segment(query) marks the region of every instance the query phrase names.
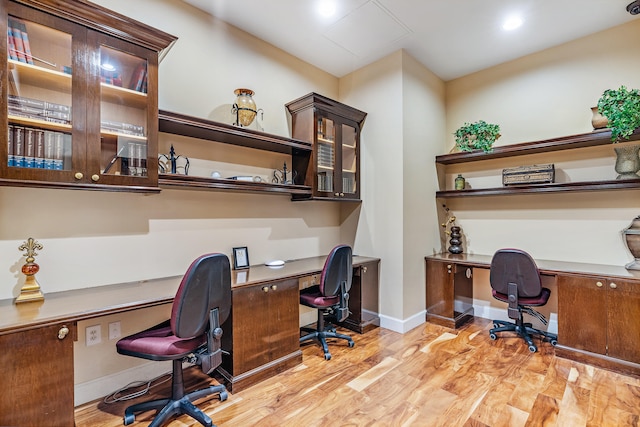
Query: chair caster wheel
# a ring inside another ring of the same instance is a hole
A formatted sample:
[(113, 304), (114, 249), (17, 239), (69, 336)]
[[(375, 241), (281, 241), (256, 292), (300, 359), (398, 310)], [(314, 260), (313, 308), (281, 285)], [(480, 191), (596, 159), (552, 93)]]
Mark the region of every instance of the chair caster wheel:
[(325, 360), (330, 360), (331, 358), (331, 354), (329, 353), (325, 353), (324, 356)]
[(354, 342), (348, 342), (348, 347), (353, 348), (355, 344)]
[(219, 400), (222, 401), (226, 401), (228, 397), (228, 393), (225, 391), (219, 393)]
[(123, 422), (124, 425), (128, 425), (132, 424), (135, 420), (135, 415), (131, 414), (125, 414)]
[(490, 333), (489, 336), (491, 340), (497, 340), (497, 335), (494, 333)]
[(531, 353), (533, 353), (537, 352), (537, 347), (534, 345), (529, 345), (528, 348)]

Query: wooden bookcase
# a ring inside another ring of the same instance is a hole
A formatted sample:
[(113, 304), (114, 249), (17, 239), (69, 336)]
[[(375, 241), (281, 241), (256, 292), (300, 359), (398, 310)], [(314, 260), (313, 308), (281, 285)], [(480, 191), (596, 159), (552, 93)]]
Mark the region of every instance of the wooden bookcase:
[(2, 74), (0, 124), (9, 131), (0, 147), (0, 185), (48, 187), (119, 191), (158, 192), (157, 177), (157, 116), (158, 66), (159, 56), (175, 42), (175, 37), (89, 2), (61, 2), (53, 0), (0, 0), (0, 29), (11, 37), (3, 38), (0, 47), (0, 60), (5, 70)]

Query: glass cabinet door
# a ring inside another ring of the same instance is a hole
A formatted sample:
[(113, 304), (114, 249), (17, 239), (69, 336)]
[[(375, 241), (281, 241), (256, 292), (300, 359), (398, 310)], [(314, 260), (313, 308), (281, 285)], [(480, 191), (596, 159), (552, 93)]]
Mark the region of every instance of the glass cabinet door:
[(326, 117), (319, 117), (317, 125), (317, 162), (316, 166), (317, 176), (317, 191), (332, 193), (334, 192), (334, 178), (336, 167), (336, 152), (335, 148), (336, 142), (336, 128), (333, 120)]
[(147, 134), (148, 130), (147, 94), (148, 84), (148, 62), (146, 58), (139, 57), (101, 44), (99, 54), (100, 94), (100, 133), (101, 137), (99, 169), (103, 175), (138, 177), (147, 178), (148, 174), (147, 162), (148, 154)]
[(69, 180), (75, 168), (83, 166), (73, 162), (77, 147), (73, 143), (73, 86), (72, 82), (74, 34), (70, 26), (66, 32), (64, 22), (55, 22), (57, 29), (52, 28), (53, 21), (45, 19), (40, 23), (13, 15), (10, 9), (7, 22), (7, 119), (8, 143), (0, 153), (6, 148), (6, 167), (4, 175), (9, 178), (21, 178), (27, 175), (36, 179), (59, 180)]
[(357, 143), (357, 130), (352, 126), (343, 123), (341, 127), (342, 167), (342, 193), (346, 196), (354, 196), (358, 194), (357, 181), (357, 164), (358, 166), (357, 157), (358, 150)]

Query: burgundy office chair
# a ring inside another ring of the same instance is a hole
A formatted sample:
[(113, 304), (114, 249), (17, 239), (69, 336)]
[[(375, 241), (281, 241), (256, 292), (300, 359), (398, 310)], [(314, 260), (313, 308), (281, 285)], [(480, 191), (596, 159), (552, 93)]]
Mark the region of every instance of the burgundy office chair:
[(161, 426), (172, 417), (183, 414), (189, 415), (205, 426), (213, 426), (212, 421), (205, 413), (193, 405), (193, 401), (209, 395), (218, 393), (221, 401), (227, 400), (227, 393), (224, 385), (217, 385), (188, 393), (184, 390), (182, 365), (185, 361), (199, 365), (205, 373), (210, 374), (221, 362), (222, 351), (220, 347), (222, 332), (220, 326), (229, 316), (231, 305), (231, 287), (230, 266), (228, 256), (221, 254), (209, 254), (198, 257), (189, 267), (182, 280), (173, 302), (171, 319), (159, 325), (133, 335), (121, 339), (116, 344), (118, 353), (130, 356), (159, 361), (173, 360), (172, 393), (171, 398), (139, 403), (126, 408), (124, 418), (124, 426), (134, 422), (135, 417), (134, 413), (154, 409), (159, 410), (149, 427)]
[(349, 347), (353, 347), (354, 343), (351, 337), (336, 332), (335, 328), (330, 322), (340, 323), (347, 319), (349, 312), (348, 307), (349, 291), (351, 287), (353, 271), (352, 266), (352, 250), (350, 246), (344, 245), (337, 245), (328, 255), (323, 268), (319, 284), (302, 290), (300, 294), (300, 303), (318, 310), (318, 315), (316, 329), (303, 327), (302, 330), (310, 333), (299, 338), (301, 343), (311, 340), (317, 340), (322, 347), (326, 361), (331, 359), (326, 339), (335, 338), (347, 340)]
[(531, 323), (525, 323), (523, 319), (523, 312), (538, 318), (545, 326), (548, 321), (542, 314), (531, 308), (546, 305), (551, 293), (549, 289), (542, 287), (541, 279), (536, 263), (528, 253), (517, 249), (500, 249), (493, 256), (490, 268), (490, 281), (493, 297), (508, 304), (508, 318), (515, 319), (515, 323), (498, 320), (493, 320), (494, 327), (490, 331), (490, 337), (493, 341), (497, 339), (496, 333), (506, 331), (514, 331), (526, 341), (531, 352), (536, 352), (537, 348), (532, 339), (532, 335), (537, 335), (549, 341), (555, 346), (557, 342), (557, 335), (533, 328)]

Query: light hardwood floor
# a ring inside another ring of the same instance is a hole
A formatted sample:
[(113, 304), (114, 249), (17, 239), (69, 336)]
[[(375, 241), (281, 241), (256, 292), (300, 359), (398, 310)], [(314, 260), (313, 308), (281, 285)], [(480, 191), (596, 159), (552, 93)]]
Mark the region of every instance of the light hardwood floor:
[[(331, 345), (332, 359), (325, 362), (321, 349), (314, 344), (303, 346), (303, 364), (233, 395), (224, 403), (212, 397), (197, 403), (218, 426), (435, 426), (546, 426), (571, 427), (640, 426), (640, 379), (615, 373), (557, 357), (549, 343), (540, 343), (538, 353), (531, 354), (520, 338), (489, 339), (490, 320), (477, 319), (457, 331), (427, 323), (403, 335), (379, 327), (363, 335), (342, 331), (354, 337), (357, 346), (349, 348), (341, 341)], [(90, 403), (76, 408), (76, 427), (121, 427), (124, 408), (131, 402), (114, 404)], [(189, 388), (210, 380), (193, 368)], [(169, 426), (198, 426), (194, 420), (183, 416), (173, 420)], [(154, 415), (151, 411), (137, 416), (135, 426), (147, 426)], [(136, 400), (149, 400), (149, 395)]]

